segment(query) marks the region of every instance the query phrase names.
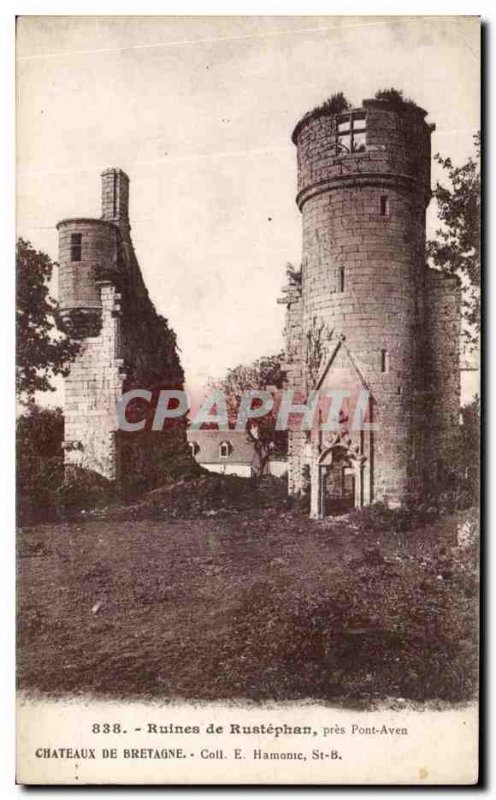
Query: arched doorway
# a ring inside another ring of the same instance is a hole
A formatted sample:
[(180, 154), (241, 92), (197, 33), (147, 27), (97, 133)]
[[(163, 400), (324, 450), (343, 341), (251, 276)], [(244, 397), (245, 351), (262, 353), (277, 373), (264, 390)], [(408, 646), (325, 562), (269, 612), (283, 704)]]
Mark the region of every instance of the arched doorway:
[(313, 490), (313, 516), (320, 517), (343, 514), (363, 505), (363, 479), (364, 457), (359, 455), (354, 449), (341, 442), (337, 442), (321, 454), (317, 463), (314, 477), (315, 483)]
[(332, 449), (332, 457), (329, 463), (320, 465), (324, 509), (323, 507), (324, 516), (347, 513), (356, 506), (356, 480), (355, 469), (345, 448), (337, 446)]

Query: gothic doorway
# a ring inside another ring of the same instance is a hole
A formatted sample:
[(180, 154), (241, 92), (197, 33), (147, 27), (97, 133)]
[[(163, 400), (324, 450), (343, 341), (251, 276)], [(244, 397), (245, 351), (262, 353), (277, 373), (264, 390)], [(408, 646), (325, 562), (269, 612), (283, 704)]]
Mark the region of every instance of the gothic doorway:
[(355, 453), (342, 444), (335, 444), (322, 454), (317, 465), (315, 507), (314, 516), (321, 517), (343, 514), (363, 505), (362, 488), (363, 458), (357, 458)]

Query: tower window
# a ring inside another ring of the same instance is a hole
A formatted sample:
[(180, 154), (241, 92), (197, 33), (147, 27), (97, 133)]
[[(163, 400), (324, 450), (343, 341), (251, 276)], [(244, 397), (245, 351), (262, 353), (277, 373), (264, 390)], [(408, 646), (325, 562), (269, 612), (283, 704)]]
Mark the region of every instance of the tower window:
[(71, 234), (71, 262), (81, 261), (82, 255), (82, 234)]
[(338, 291), (342, 293), (343, 292), (345, 291), (345, 269), (346, 268), (342, 267), (339, 269), (338, 284)]
[(381, 353), (381, 372), (384, 373), (388, 373), (389, 371), (389, 355), (387, 350), (382, 348)]
[(389, 199), (388, 197), (383, 195), (380, 199), (380, 215), (383, 216), (389, 216)]
[(338, 121), (336, 149), (338, 154), (361, 152), (365, 151), (366, 147), (366, 117), (365, 112), (360, 111), (341, 116)]
[(199, 452), (200, 448), (200, 447), (197, 441), (190, 441), (188, 443), (191, 453), (194, 457)]

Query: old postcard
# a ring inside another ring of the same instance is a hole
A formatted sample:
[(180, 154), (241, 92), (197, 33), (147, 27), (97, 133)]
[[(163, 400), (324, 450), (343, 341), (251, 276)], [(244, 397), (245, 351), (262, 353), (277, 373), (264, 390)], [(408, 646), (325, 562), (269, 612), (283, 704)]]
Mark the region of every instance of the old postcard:
[(480, 20), (476, 17), (255, 17), (25, 16), (18, 19), (17, 44), (17, 779), (20, 784), (473, 784), (478, 782), (480, 193)]

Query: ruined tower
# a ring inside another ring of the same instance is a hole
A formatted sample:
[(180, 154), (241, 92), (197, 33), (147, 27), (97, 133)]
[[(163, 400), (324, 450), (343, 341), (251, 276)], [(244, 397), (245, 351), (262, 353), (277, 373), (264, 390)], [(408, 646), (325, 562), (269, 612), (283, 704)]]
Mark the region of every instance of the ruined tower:
[[(116, 402), (129, 388), (152, 389), (159, 387), (182, 388), (183, 374), (176, 350), (175, 336), (164, 319), (157, 314), (147, 292), (132, 244), (129, 220), (129, 178), (121, 169), (109, 168), (102, 173), (102, 218), (82, 218), (66, 219), (58, 223), (59, 239), (59, 326), (80, 343), (80, 350), (65, 381), (65, 468), (84, 467), (112, 480), (123, 478), (127, 481), (153, 479), (152, 473), (158, 464), (153, 451), (164, 447), (164, 440), (160, 435), (124, 436), (117, 429)], [(185, 431), (174, 433), (181, 441), (168, 440), (169, 450), (187, 451)]]
[[(425, 122), (426, 112), (411, 102), (370, 99), (360, 107), (333, 112), (328, 105), (307, 114), (296, 126), (292, 139), (297, 148), (298, 170), (297, 203), (302, 215), (302, 273), (292, 276), (283, 301), (286, 305), (286, 364), (288, 385), (306, 395), (311, 391), (347, 390), (339, 425), (328, 431), (291, 431), (289, 447), (289, 492), (297, 493), (311, 483), (312, 515), (324, 516), (333, 505), (337, 510), (381, 500), (395, 506), (419, 495), (426, 481), (432, 480), (459, 420), (459, 384), (460, 287), (456, 278), (425, 267), (425, 216), (430, 197), (430, 137), (434, 126)], [(352, 430), (352, 407), (361, 389), (370, 393), (366, 419), (376, 429)]]

